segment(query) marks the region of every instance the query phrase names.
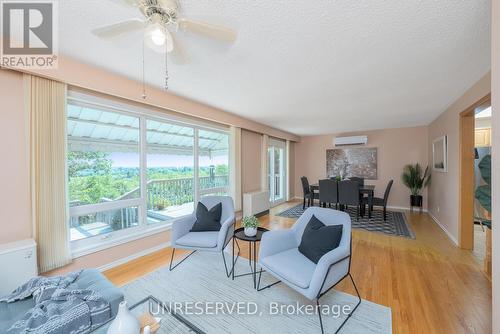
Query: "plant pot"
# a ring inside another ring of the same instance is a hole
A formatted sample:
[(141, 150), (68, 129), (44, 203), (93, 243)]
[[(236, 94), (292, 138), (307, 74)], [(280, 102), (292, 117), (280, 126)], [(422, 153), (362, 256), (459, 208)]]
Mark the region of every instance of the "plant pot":
[(127, 306), (127, 301), (122, 301), (119, 305), (119, 307), (117, 315), (111, 324), (108, 330), (107, 329), (107, 334), (140, 334), (140, 324), (138, 320), (130, 311)]
[(410, 203), (411, 207), (417, 207), (421, 208), (423, 203), (423, 197), (420, 195), (411, 195), (410, 198)]
[(244, 230), (244, 234), (249, 237), (252, 237), (256, 236), (257, 232), (257, 228), (247, 227), (245, 227)]

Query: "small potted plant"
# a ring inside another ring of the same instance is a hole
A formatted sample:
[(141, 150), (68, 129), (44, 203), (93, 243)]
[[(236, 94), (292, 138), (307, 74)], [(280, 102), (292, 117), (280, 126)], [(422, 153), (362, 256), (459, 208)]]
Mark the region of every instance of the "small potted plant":
[(244, 234), (249, 237), (254, 237), (257, 233), (257, 229), (259, 225), (259, 220), (254, 216), (248, 216), (243, 218), (241, 223), (244, 228)]
[(411, 193), (410, 200), (410, 204), (412, 208), (417, 207), (422, 208), (423, 202), (423, 198), (421, 192), (423, 188), (429, 185), (431, 178), (428, 167), (427, 166), (423, 173), (421, 167), (418, 163), (414, 165), (409, 164), (405, 166), (401, 177), (403, 184), (409, 188)]

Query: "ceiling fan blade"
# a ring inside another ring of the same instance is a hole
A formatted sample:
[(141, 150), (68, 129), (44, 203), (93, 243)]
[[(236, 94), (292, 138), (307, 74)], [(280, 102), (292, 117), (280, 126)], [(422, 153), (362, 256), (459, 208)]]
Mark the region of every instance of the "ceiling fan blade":
[(189, 63), (189, 58), (187, 55), (183, 46), (179, 41), (179, 39), (175, 38), (172, 33), (173, 44), (174, 44), (172, 52), (170, 52), (168, 56), (170, 57), (175, 64), (180, 65), (184, 65)]
[(178, 20), (179, 28), (184, 31), (190, 32), (210, 38), (222, 41), (231, 43), (235, 41), (237, 36), (236, 32), (229, 28), (221, 26), (209, 24), (204, 22), (189, 20), (191, 19), (182, 18)]
[(140, 30), (145, 28), (145, 21), (138, 18), (134, 18), (136, 19), (131, 19), (95, 29), (91, 31), (95, 35), (102, 38), (108, 38), (113, 37), (136, 30)]

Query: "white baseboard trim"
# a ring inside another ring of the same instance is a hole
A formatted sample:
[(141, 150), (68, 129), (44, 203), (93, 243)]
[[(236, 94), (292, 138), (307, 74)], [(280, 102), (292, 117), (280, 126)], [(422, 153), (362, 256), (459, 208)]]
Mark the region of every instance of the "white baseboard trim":
[(165, 242), (167, 243), (162, 243), (158, 245), (151, 248), (146, 249), (126, 257), (122, 258), (101, 266), (97, 268), (98, 270), (102, 272), (113, 268), (126, 263), (133, 260), (152, 253), (168, 247), (169, 247), (171, 243), (169, 242)]
[(451, 240), (458, 248), (459, 244), (457, 240), (445, 227), (429, 210), (428, 213), (428, 214), (432, 219), (445, 233), (450, 240)]
[[(388, 209), (397, 210), (407, 211), (411, 211), (411, 209), (410, 207), (392, 206), (387, 206)], [(423, 208), (422, 212), (428, 213), (428, 209)], [(416, 208), (412, 211), (415, 212), (419, 212), (419, 209)]]

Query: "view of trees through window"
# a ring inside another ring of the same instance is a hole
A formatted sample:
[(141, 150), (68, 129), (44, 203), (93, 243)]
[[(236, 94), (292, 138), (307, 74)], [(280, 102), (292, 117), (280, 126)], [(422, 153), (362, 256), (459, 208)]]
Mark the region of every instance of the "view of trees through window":
[[(207, 130), (199, 130), (194, 127), (178, 125), (156, 120), (145, 119), (145, 129), (140, 128), (140, 117), (69, 104), (68, 109), (68, 148), (67, 159), (69, 202), (70, 208), (71, 239), (76, 240), (137, 226), (143, 223), (152, 224), (169, 220), (193, 212), (196, 197), (208, 194), (227, 194), (229, 185), (229, 137), (227, 133)], [(141, 194), (141, 154), (145, 154), (145, 194)], [(146, 143), (144, 153), (140, 148), (141, 131), (145, 131)], [(198, 144), (197, 150), (193, 150), (196, 137)], [(197, 160), (198, 170), (194, 169)], [(141, 214), (147, 218), (141, 220)]]

